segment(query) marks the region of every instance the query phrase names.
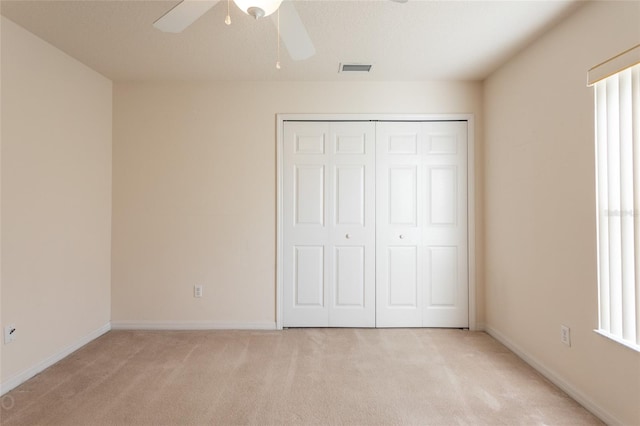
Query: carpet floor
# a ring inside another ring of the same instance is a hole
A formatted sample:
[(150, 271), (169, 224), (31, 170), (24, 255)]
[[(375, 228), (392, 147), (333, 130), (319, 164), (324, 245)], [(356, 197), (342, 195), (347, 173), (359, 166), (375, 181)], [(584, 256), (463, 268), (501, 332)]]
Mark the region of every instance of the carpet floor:
[(602, 423), (585, 409), (531, 368), (506, 348), (485, 333), (442, 329), (291, 329), (282, 331), (112, 331), (95, 340), (2, 397), (0, 421), (3, 425), (425, 425), (593, 425)]

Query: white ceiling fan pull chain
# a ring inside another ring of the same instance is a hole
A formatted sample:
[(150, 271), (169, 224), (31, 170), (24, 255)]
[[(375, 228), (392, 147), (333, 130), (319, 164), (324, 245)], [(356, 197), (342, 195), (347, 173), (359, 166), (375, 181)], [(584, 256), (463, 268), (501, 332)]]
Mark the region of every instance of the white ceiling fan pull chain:
[(230, 1), (232, 0), (227, 0), (227, 15), (225, 18), (225, 23), (226, 25), (230, 25), (231, 24), (230, 11)]
[(278, 8), (277, 13), (277, 54), (276, 69), (280, 70), (281, 69), (280, 60), (280, 11)]

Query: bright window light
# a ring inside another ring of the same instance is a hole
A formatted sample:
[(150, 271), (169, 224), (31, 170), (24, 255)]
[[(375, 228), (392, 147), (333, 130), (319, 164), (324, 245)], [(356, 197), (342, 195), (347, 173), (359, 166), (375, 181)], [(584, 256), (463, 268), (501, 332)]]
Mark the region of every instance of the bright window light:
[(640, 269), (639, 265), (640, 249), (640, 68), (639, 64), (618, 72), (595, 83), (595, 99), (597, 192), (599, 324), (597, 332), (640, 352)]

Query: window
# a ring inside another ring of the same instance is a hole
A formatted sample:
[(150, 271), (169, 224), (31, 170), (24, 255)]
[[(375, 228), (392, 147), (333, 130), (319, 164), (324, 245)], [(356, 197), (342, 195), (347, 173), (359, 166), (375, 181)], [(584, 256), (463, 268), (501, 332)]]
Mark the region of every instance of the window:
[(640, 45), (592, 69), (589, 73), (590, 82), (595, 88), (595, 111), (597, 202), (599, 323), (597, 332), (640, 352), (640, 213), (640, 63)]

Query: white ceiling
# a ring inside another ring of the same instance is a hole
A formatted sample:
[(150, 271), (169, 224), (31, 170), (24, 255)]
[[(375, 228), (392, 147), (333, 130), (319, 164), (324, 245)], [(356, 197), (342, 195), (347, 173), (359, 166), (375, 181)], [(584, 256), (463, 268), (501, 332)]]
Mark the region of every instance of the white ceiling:
[[(506, 59), (558, 21), (574, 11), (582, 2), (574, 0), (532, 1), (439, 1), (411, 0), (403, 4), (385, 0), (295, 0), (295, 5), (315, 45), (317, 55), (305, 61), (293, 62), (283, 47), (281, 70), (275, 70), (277, 34), (271, 19), (254, 20), (231, 4), (232, 26), (224, 25), (227, 6), (223, 0), (181, 34), (163, 33), (152, 27), (153, 22), (179, 1), (88, 0), (64, 1), (1, 0), (1, 11), (3, 15), (114, 81), (201, 80), (247, 81), (404, 80), (482, 80)], [(340, 62), (374, 63), (370, 74), (338, 74)]]

